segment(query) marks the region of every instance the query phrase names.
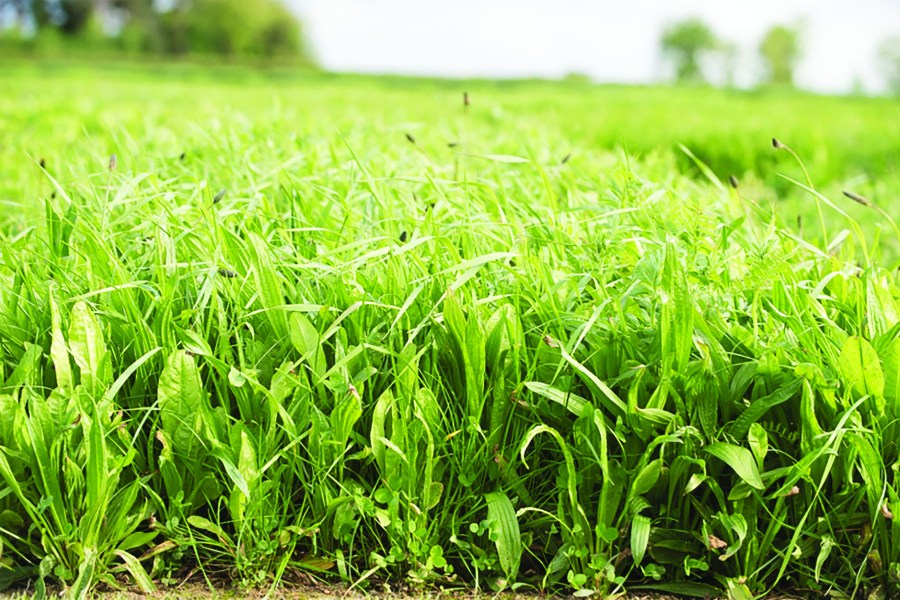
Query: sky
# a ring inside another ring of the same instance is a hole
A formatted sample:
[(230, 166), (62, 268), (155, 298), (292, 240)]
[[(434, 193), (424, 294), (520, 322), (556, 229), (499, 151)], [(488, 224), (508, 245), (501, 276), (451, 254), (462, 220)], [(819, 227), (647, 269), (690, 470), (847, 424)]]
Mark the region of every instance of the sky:
[(890, 35), (900, 33), (900, 0), (404, 0), (287, 0), (304, 19), (316, 55), (325, 68), (338, 71), (467, 77), (560, 77), (572, 72), (585, 74), (600, 82), (647, 83), (667, 77), (667, 65), (660, 59), (659, 40), (662, 29), (676, 20), (695, 16), (704, 19), (718, 35), (738, 45), (737, 84), (747, 86), (759, 80), (762, 70), (756, 49), (766, 30), (774, 24), (801, 25), (803, 33), (804, 56), (797, 68), (797, 82), (801, 87), (826, 92), (849, 92), (858, 82), (867, 91), (878, 92), (883, 85), (874, 61), (879, 43)]

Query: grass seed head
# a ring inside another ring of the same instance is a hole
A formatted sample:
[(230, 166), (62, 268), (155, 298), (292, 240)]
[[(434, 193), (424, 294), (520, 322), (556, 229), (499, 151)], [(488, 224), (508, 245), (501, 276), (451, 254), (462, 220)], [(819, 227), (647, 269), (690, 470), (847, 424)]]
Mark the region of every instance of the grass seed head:
[(109, 160), (108, 167), (110, 171), (115, 171), (117, 167), (117, 158), (116, 154), (112, 154)]
[(450, 142), (446, 145), (450, 148), (455, 148), (458, 146), (458, 142)]
[(213, 199), (213, 204), (216, 204), (220, 202), (224, 197), (226, 193), (226, 189), (224, 188), (217, 192)]
[(416, 140), (415, 139), (410, 133), (406, 133), (405, 135), (407, 140), (411, 143), (414, 144), (416, 144)]
[(181, 161), (184, 161), (186, 157), (186, 152), (182, 151), (179, 157), (180, 162)]
[(864, 206), (870, 207), (872, 205), (871, 201), (864, 197), (854, 192), (844, 190), (843, 195), (852, 200)]
[(728, 181), (732, 188), (737, 189), (739, 188), (739, 180), (733, 175), (729, 175)]
[(772, 137), (772, 144), (775, 149), (781, 149), (786, 148), (786, 146), (776, 138)]
[(469, 94), (467, 91), (463, 93), (463, 99), (464, 107), (468, 108), (470, 104), (470, 101)]
[(570, 152), (561, 160), (561, 164), (566, 164), (570, 159), (572, 155), (572, 153)]
[(228, 278), (236, 278), (238, 274), (234, 271), (228, 269), (222, 268), (218, 268), (218, 274), (223, 277)]
[(402, 231), (399, 237), (400, 242), (403, 243), (407, 241), (408, 237), (407, 231), (403, 230), (405, 231)]
[(708, 537), (708, 546), (710, 549), (717, 550), (724, 549), (728, 546), (726, 542), (715, 536), (710, 534)]
[(41, 169), (45, 169), (46, 167), (46, 163), (44, 158), (42, 156), (39, 161), (39, 165)]

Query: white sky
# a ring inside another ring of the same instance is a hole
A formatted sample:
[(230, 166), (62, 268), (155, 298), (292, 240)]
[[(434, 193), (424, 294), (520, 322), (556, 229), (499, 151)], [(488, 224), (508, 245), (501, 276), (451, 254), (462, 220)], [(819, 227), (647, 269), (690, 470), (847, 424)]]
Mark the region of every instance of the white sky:
[(761, 72), (756, 50), (760, 39), (771, 24), (803, 22), (805, 55), (797, 71), (798, 85), (822, 91), (849, 91), (857, 77), (868, 91), (882, 89), (874, 59), (879, 42), (891, 34), (900, 34), (900, 0), (438, 0), (288, 0), (304, 18), (317, 56), (326, 68), (341, 71), (483, 77), (560, 76), (570, 72), (586, 73), (599, 81), (639, 83), (657, 80), (667, 72), (659, 57), (659, 33), (669, 22), (695, 15), (708, 22), (719, 35), (739, 45), (738, 84), (753, 84)]

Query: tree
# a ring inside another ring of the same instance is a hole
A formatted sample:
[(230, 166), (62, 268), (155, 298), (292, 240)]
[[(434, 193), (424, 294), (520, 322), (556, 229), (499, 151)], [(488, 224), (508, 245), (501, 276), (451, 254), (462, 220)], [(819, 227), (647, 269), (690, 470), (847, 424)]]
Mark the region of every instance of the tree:
[[(0, 0), (0, 15), (10, 15), (26, 37), (51, 29), (66, 34), (66, 38), (94, 39), (98, 36), (109, 47), (131, 52), (206, 55), (217, 55), (235, 59), (255, 58), (312, 64), (300, 21), (281, 0)], [(112, 24), (111, 31), (100, 31), (99, 23)]]
[(888, 91), (896, 95), (900, 96), (900, 35), (896, 35), (884, 40), (878, 47), (878, 66), (886, 82)]
[(718, 49), (719, 41), (711, 29), (701, 20), (696, 17), (670, 25), (664, 32), (661, 41), (661, 47), (663, 54), (669, 57), (675, 65), (676, 81), (683, 83), (705, 82), (705, 78), (702, 69), (701, 61), (704, 55)]
[(173, 9), (162, 15), (162, 27), (169, 51), (176, 54), (220, 55), (227, 57), (293, 58), (311, 62), (304, 45), (300, 21), (278, 0), (193, 0), (179, 2)]
[(759, 51), (767, 70), (766, 81), (770, 84), (790, 87), (794, 85), (794, 71), (801, 54), (801, 36), (798, 28), (781, 25), (770, 28), (759, 45)]

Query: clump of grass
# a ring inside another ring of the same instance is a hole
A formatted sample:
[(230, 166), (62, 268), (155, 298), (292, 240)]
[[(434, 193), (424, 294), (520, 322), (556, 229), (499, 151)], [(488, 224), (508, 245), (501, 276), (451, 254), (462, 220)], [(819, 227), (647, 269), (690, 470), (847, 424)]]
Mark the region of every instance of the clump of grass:
[[(347, 84), (322, 83), (309, 114), (274, 101), (254, 115), (217, 105), (209, 116), (174, 112), (162, 85), (153, 103), (128, 104), (126, 88), (112, 87), (96, 100), (125, 109), (128, 118), (85, 140), (62, 128), (51, 133), (80, 150), (111, 142), (127, 160), (98, 175), (88, 152), (74, 152), (65, 172), (15, 184), (40, 191), (0, 225), (0, 586), (61, 584), (77, 596), (101, 584), (151, 592), (194, 575), (272, 590), (301, 576), (341, 581), (360, 589), (382, 579), (431, 586), (609, 595), (625, 590), (749, 598), (772, 590), (894, 594), (900, 563), (893, 522), (900, 505), (894, 469), (900, 400), (900, 342), (896, 274), (879, 266), (864, 226), (811, 184), (792, 181), (794, 198), (814, 194), (820, 223), (849, 226), (855, 234), (808, 239), (750, 198), (759, 190), (747, 165), (739, 193), (756, 211), (734, 215), (730, 192), (703, 161), (708, 184), (674, 173), (675, 156), (619, 157), (580, 143), (577, 163), (559, 169), (561, 142), (574, 143), (504, 95), (479, 92), (479, 105), (508, 104), (465, 116), (466, 155), (411, 153), (381, 132), (382, 123), (360, 120)], [(406, 123), (421, 116), (419, 103), (399, 106), (382, 90), (385, 122)], [(434, 130), (456, 140), (454, 118), (426, 113)], [(225, 187), (209, 203), (209, 181), (222, 182), (241, 204), (222, 203)], [(186, 142), (198, 159), (174, 164), (171, 158)]]

